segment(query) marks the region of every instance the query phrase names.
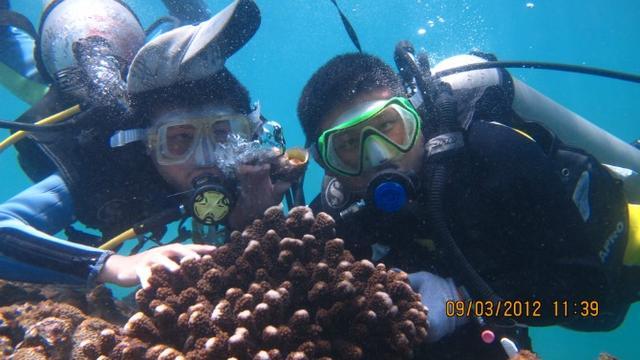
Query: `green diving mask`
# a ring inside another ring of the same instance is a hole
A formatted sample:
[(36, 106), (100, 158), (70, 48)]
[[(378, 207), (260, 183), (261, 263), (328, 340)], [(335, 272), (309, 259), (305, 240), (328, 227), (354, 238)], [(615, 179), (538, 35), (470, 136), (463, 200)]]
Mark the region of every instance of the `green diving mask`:
[(401, 97), (394, 97), (387, 100), (381, 100), (363, 103), (346, 112), (337, 119), (336, 126), (323, 132), (319, 137), (317, 143), (317, 150), (322, 161), (333, 171), (340, 174), (350, 176), (359, 176), (363, 171), (380, 166), (395, 159), (411, 150), (415, 143), (421, 128), (420, 118), (415, 108), (407, 98)]

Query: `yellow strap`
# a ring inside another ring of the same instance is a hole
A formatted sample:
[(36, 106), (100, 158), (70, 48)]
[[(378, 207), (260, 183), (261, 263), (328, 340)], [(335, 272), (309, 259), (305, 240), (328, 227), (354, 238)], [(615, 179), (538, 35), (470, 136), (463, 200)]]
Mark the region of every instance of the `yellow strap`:
[[(72, 107), (62, 111), (58, 113), (48, 117), (35, 123), (37, 125), (44, 125), (56, 123), (62, 121), (75, 114), (81, 111), (80, 105), (76, 105)], [(24, 131), (18, 131), (13, 134), (1, 142), (0, 143), (0, 152), (24, 138), (28, 133)]]
[(31, 80), (21, 75), (5, 64), (0, 61), (0, 83), (16, 96), (27, 103), (31, 105), (42, 99), (49, 89), (48, 86)]
[(121, 244), (125, 241), (132, 238), (136, 237), (136, 234), (133, 228), (129, 229), (124, 232), (108, 241), (99, 247), (99, 249), (106, 250), (110, 250), (115, 248)]
[(523, 131), (515, 128), (511, 128), (523, 136), (534, 142), (536, 141), (530, 136), (530, 135)]
[(640, 266), (640, 204), (628, 204), (629, 222), (628, 241), (624, 256), (624, 265), (631, 266)]
[(521, 135), (534, 142), (536, 142), (534, 138), (532, 137), (527, 133), (521, 130), (495, 121), (491, 121), (490, 123), (496, 125), (502, 126), (511, 129)]

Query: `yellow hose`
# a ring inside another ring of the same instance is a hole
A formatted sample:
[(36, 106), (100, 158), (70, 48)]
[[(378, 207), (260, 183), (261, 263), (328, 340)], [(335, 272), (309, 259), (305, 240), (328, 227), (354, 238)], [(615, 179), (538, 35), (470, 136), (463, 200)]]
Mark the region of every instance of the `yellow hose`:
[[(39, 121), (34, 124), (38, 125), (46, 125), (56, 123), (64, 120), (80, 112), (80, 105), (76, 105)], [(20, 130), (8, 137), (0, 143), (0, 152), (1, 152), (22, 139), (27, 135), (27, 132)]]
[(98, 248), (104, 250), (109, 250), (113, 249), (121, 244), (125, 241), (132, 238), (136, 237), (136, 233), (132, 227), (131, 229), (127, 230), (119, 235), (118, 235), (105, 243)]

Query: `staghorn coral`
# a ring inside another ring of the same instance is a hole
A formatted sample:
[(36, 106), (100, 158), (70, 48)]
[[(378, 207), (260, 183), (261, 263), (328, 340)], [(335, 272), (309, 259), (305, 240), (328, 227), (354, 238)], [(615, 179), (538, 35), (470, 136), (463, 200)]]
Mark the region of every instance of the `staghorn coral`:
[(110, 347), (101, 339), (83, 342), (86, 357), (107, 356), (111, 359), (143, 358), (150, 359), (313, 359), (317, 358), (358, 359), (375, 357), (381, 359), (412, 358), (414, 347), (424, 341), (427, 332), (426, 313), (419, 296), (411, 290), (405, 274), (391, 271), (382, 264), (375, 266), (369, 261), (356, 261), (344, 247), (344, 241), (335, 238), (333, 219), (322, 212), (315, 217), (308, 207), (293, 208), (286, 217), (280, 208), (274, 206), (265, 212), (263, 219), (256, 220), (242, 232), (233, 232), (228, 243), (203, 258), (183, 263), (179, 272), (172, 273), (159, 266), (152, 269), (151, 288), (137, 291), (136, 298), (140, 309), (117, 334), (110, 333)]

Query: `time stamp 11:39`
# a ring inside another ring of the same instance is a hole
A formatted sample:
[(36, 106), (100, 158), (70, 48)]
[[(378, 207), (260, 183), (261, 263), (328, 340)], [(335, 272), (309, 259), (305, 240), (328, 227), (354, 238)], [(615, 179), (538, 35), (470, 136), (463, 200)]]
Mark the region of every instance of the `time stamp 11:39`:
[(601, 311), (598, 300), (582, 300), (578, 301), (560, 300), (556, 300), (549, 302), (544, 302), (537, 300), (503, 300), (499, 301), (481, 300), (459, 300), (457, 301), (447, 301), (445, 305), (446, 316), (453, 317), (469, 316), (486, 318), (493, 317), (510, 317), (525, 318), (548, 317), (550, 316), (559, 318), (578, 317), (597, 317)]

